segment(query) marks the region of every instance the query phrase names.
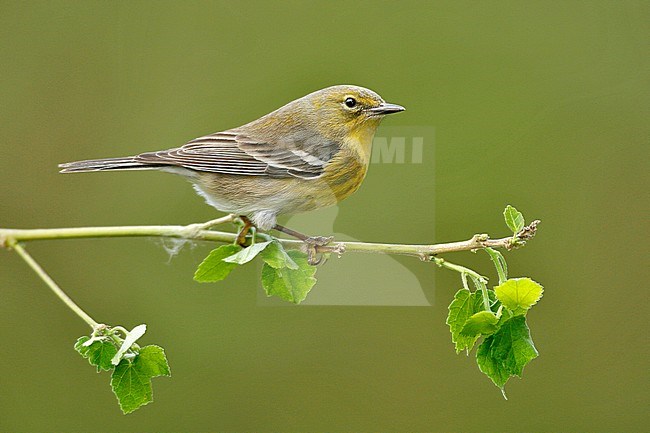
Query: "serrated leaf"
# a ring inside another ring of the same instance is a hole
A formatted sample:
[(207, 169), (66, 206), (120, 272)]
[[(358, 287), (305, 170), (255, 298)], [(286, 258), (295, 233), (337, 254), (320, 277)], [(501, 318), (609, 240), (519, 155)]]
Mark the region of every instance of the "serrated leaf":
[(467, 320), (473, 315), (483, 309), (482, 296), (477, 292), (473, 293), (466, 289), (461, 289), (456, 293), (453, 302), (448, 306), (449, 311), (446, 323), (449, 325), (452, 336), (452, 342), (455, 344), (456, 352), (459, 353), (463, 350), (471, 351), (479, 335), (471, 336), (460, 334)]
[(460, 332), (462, 336), (472, 337), (476, 336), (493, 334), (498, 328), (497, 324), (499, 320), (494, 313), (486, 311), (480, 311), (480, 312), (473, 314), (465, 323)]
[(243, 249), (237, 253), (223, 259), (224, 262), (237, 264), (241, 265), (249, 262), (252, 260), (269, 245), (273, 241), (267, 241), (265, 242), (259, 242), (252, 245)]
[(87, 347), (83, 344), (90, 340), (90, 337), (86, 336), (81, 336), (83, 337), (78, 338), (76, 342), (75, 341), (74, 349), (81, 355), (85, 358), (87, 358), (88, 345)]
[(111, 387), (118, 400), (121, 410), (126, 414), (133, 412), (136, 409), (153, 401), (152, 392), (151, 380), (150, 376), (139, 371), (134, 361), (123, 359), (116, 367), (111, 378)]
[(524, 367), (533, 359), (537, 357), (538, 353), (534, 345), (524, 316), (517, 316), (504, 321), (497, 332), (487, 337), (479, 346), (477, 352), (477, 362), (480, 370), (490, 378), (501, 390), (511, 376), (521, 377)]
[(262, 270), (262, 284), (267, 296), (276, 296), (293, 303), (298, 304), (304, 300), (316, 281), (314, 277), (316, 270), (314, 266), (309, 265), (306, 254), (298, 251), (292, 250), (287, 253), (299, 268), (291, 269), (286, 267), (277, 269), (265, 263)]
[(516, 314), (525, 314), (531, 307), (537, 303), (542, 296), (543, 292), (543, 287), (539, 284), (529, 278), (515, 278), (508, 280), (494, 289), (497, 297), (504, 306)]
[(111, 380), (111, 386), (118, 400), (120, 407), (125, 414), (132, 412), (140, 407), (153, 401), (153, 395), (151, 383), (151, 378), (162, 375), (169, 376), (169, 368), (162, 348), (155, 346), (145, 346), (134, 359), (130, 360), (126, 359), (122, 359), (113, 372)]
[(116, 346), (111, 341), (97, 340), (93, 341), (89, 346), (84, 346), (85, 342), (90, 340), (90, 337), (85, 336), (78, 339), (74, 347), (84, 358), (87, 358), (90, 364), (96, 367), (98, 372), (102, 370), (108, 371), (113, 369), (115, 365), (112, 365), (111, 360), (117, 352)]
[(524, 219), (523, 214), (511, 205), (507, 205), (503, 213), (505, 221), (507, 225), (511, 230), (515, 234), (519, 232), (524, 226)]
[(276, 269), (286, 267), (292, 269), (298, 269), (298, 265), (293, 260), (287, 253), (281, 243), (277, 240), (273, 240), (270, 245), (261, 252), (260, 257), (270, 266)]
[(229, 274), (238, 264), (222, 261), (226, 258), (229, 257), (238, 252), (242, 249), (239, 245), (229, 244), (218, 247), (211, 252), (202, 262), (198, 267), (194, 275), (194, 280), (198, 282), (213, 282), (220, 281), (226, 278)]
[(137, 357), (141, 371), (149, 375), (151, 378), (161, 376), (169, 376), (171, 375), (169, 366), (163, 348), (156, 345), (147, 345), (149, 346), (142, 347)]

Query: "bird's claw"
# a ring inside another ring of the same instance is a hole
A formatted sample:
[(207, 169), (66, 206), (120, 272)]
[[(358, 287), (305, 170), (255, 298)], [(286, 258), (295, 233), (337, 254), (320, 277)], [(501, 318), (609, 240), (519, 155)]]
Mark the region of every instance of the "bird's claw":
[(235, 243), (242, 247), (246, 247), (246, 237), (251, 230), (254, 230), (254, 226), (248, 218), (241, 216), (242, 225), (238, 232)]
[(313, 266), (315, 266), (324, 263), (324, 255), (321, 253), (319, 257), (319, 247), (323, 247), (327, 245), (333, 241), (333, 236), (326, 237), (322, 236), (315, 236), (307, 238), (303, 241), (306, 247), (308, 263)]

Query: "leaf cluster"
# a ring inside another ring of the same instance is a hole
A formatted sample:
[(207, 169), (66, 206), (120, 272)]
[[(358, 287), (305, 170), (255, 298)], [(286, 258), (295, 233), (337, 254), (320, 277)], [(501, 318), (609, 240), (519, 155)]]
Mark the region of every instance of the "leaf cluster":
[(286, 251), (281, 243), (276, 238), (267, 241), (255, 243), (245, 248), (235, 245), (223, 245), (213, 250), (203, 261), (195, 272), (194, 279), (199, 282), (216, 282), (225, 279), (235, 267), (249, 263), (259, 256), (263, 263), (261, 275), (262, 284), (267, 296), (275, 296), (287, 301), (298, 304), (304, 300), (316, 282), (315, 274), (317, 269), (308, 263), (307, 254), (297, 250)]
[[(524, 367), (539, 354), (532, 341), (526, 319), (527, 312), (542, 298), (543, 287), (528, 277), (507, 279), (507, 266), (504, 258), (498, 251), (486, 248), (497, 270), (500, 284), (491, 289), (478, 280), (473, 279), (476, 290), (472, 292), (466, 284), (455, 295), (450, 305), (447, 320), (456, 352), (466, 351), (468, 355), (479, 339), (483, 338), (476, 351), (476, 357), (479, 368), (486, 375), (503, 391), (506, 383), (513, 376), (521, 377)], [(524, 226), (523, 215), (512, 206), (508, 206), (504, 213), (505, 220), (515, 236)]]
[[(538, 353), (532, 341), (526, 319), (527, 312), (542, 297), (543, 287), (529, 278), (507, 278), (508, 269), (504, 256), (497, 250), (485, 247), (485, 251), (489, 254), (498, 274), (499, 286), (488, 288), (486, 278), (463, 266), (450, 264), (437, 257), (431, 259), (440, 265), (461, 272), (464, 287), (458, 291), (450, 305), (447, 321), (457, 353), (463, 351), (470, 352), (481, 338), (477, 351), (477, 363), (480, 368), (501, 390), (511, 376), (521, 376), (523, 369)], [(298, 305), (304, 300), (316, 282), (315, 275), (317, 269), (309, 264), (305, 253), (295, 250), (285, 250), (281, 242), (263, 234), (265, 242), (256, 242), (245, 248), (233, 244), (221, 246), (211, 251), (195, 271), (194, 280), (201, 282), (215, 282), (224, 280), (237, 266), (245, 265), (257, 259), (262, 261), (261, 281), (267, 296), (275, 296)], [(505, 222), (513, 234), (512, 245), (522, 245), (526, 240), (518, 238), (526, 226), (522, 213), (508, 204), (503, 213)], [(469, 290), (468, 277), (476, 290)]]
[(528, 278), (513, 278), (489, 291), (491, 301), (489, 310), (484, 310), (483, 295), (478, 290), (473, 292), (464, 288), (458, 291), (450, 305), (447, 321), (457, 353), (464, 350), (470, 352), (479, 338), (484, 337), (477, 350), (477, 362), (479, 367), (498, 387), (503, 388), (510, 377), (515, 376), (521, 377), (524, 366), (539, 355), (532, 341), (526, 319), (527, 312), (541, 298), (543, 290), (541, 285)]
[(111, 386), (123, 413), (127, 414), (153, 401), (153, 393), (151, 379), (160, 376), (170, 376), (171, 374), (163, 348), (153, 345), (139, 347), (135, 342), (146, 330), (146, 325), (140, 325), (128, 333), (120, 327), (111, 328), (103, 325), (90, 336), (81, 336), (74, 345), (75, 350), (100, 372), (112, 370), (111, 379)]

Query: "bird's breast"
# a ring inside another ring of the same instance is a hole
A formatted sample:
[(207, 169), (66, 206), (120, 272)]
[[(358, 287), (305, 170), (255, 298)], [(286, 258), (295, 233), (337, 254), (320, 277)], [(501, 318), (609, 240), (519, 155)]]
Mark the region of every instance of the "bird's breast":
[(367, 172), (369, 157), (368, 158), (354, 150), (349, 148), (342, 148), (339, 152), (330, 162), (326, 167), (322, 178), (331, 192), (339, 202), (356, 191), (359, 187), (364, 179)]

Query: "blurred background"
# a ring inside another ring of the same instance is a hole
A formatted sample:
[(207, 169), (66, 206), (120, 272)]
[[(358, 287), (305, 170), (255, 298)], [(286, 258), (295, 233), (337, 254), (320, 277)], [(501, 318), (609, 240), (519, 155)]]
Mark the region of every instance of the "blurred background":
[[(0, 2), (0, 7), (0, 227), (18, 228), (193, 223), (216, 217), (184, 180), (164, 173), (144, 172), (58, 175), (58, 162), (123, 155), (177, 146), (194, 137), (243, 124), (311, 91), (348, 82), (368, 87), (408, 110), (385, 120), (382, 128), (432, 128), (436, 137), (425, 140), (421, 163), (373, 163), (363, 187), (335, 210), (328, 230), (366, 241), (430, 243), (465, 239), (478, 232), (507, 235), (501, 212), (508, 202), (542, 223), (537, 238), (522, 250), (506, 254), (512, 276), (530, 276), (545, 286), (544, 298), (528, 317), (539, 357), (507, 385), (509, 402), (478, 369), (473, 356), (455, 355), (445, 321), (448, 305), (460, 284), (459, 275), (410, 258), (390, 259), (349, 254), (320, 268), (323, 283), (312, 290), (371, 291), (387, 260), (396, 268), (393, 298), (400, 299), (401, 281), (421, 288), (422, 306), (267, 306), (261, 299), (258, 269), (236, 271), (222, 284), (197, 284), (192, 273), (212, 245), (186, 245), (171, 261), (161, 240), (123, 239), (42, 241), (28, 244), (28, 250), (69, 294), (98, 321), (130, 327), (147, 322), (149, 331), (142, 341), (165, 347), (174, 377), (154, 379), (154, 403), (128, 416), (121, 415), (105, 374), (97, 374), (72, 348), (75, 339), (90, 330), (62, 304), (15, 254), (0, 250), (0, 390), (0, 432), (221, 431), (571, 432), (648, 431), (648, 416), (647, 167), (650, 128), (649, 37), (650, 7), (646, 1), (538, 2), (152, 2)], [(487, 255), (467, 252), (445, 256), (497, 279)], [(301, 228), (319, 234), (320, 213), (301, 215)], [(341, 274), (336, 285), (324, 284), (327, 274)]]

